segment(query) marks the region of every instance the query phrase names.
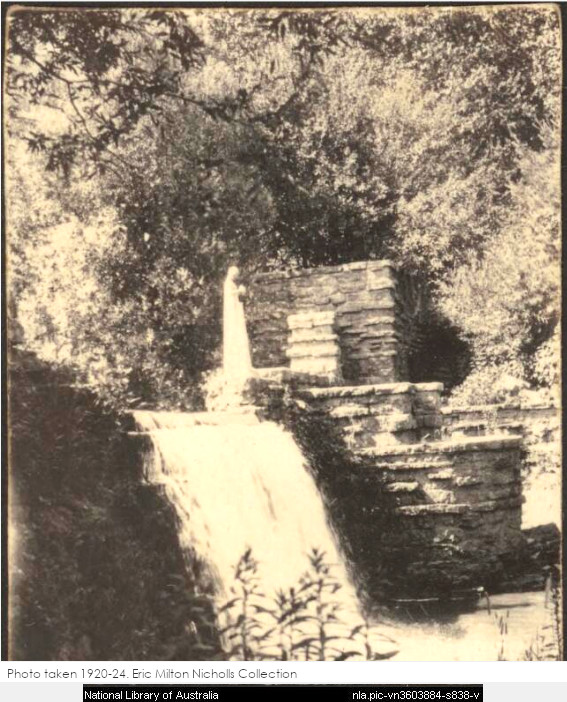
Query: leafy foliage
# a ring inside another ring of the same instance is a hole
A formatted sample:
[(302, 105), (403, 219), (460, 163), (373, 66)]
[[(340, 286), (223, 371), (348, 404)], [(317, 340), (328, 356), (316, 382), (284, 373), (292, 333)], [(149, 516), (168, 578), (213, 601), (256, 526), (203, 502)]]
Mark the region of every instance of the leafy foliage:
[[(535, 367), (535, 357), (554, 332), (557, 318), (557, 172), (555, 164), (559, 118), (560, 55), (557, 11), (545, 8), (433, 8), (414, 11), (325, 10), (320, 13), (283, 9), (211, 12), (126, 10), (12, 12), (8, 74), (11, 141), (22, 140), (35, 150), (35, 161), (52, 173), (46, 195), (55, 202), (58, 223), (77, 217), (78, 227), (101, 226), (113, 233), (97, 247), (74, 239), (88, 268), (69, 269), (96, 282), (89, 313), (75, 315), (77, 284), (62, 284), (59, 272), (43, 284), (41, 259), (32, 255), (45, 225), (38, 220), (23, 227), (25, 197), (14, 184), (8, 197), (18, 204), (9, 222), (15, 239), (14, 280), (29, 281), (25, 309), (43, 309), (43, 333), (25, 331), (38, 352), (46, 354), (39, 337), (58, 337), (58, 347), (75, 350), (64, 357), (88, 376), (99, 362), (106, 367), (96, 387), (119, 402), (197, 406), (199, 374), (217, 363), (220, 279), (230, 263), (237, 262), (246, 273), (286, 265), (320, 265), (387, 256), (429, 285), (444, 314), (471, 345), (476, 365), (513, 361), (531, 381), (548, 382)], [(56, 292), (70, 322), (63, 326), (50, 314), (45, 295)], [(22, 171), (14, 177), (27, 189), (39, 177)]]
[(512, 204), (507, 220), (481, 252), (471, 252), (466, 263), (454, 271), (441, 286), (441, 308), (459, 326), (472, 344), (477, 368), (488, 366), (508, 366), (519, 378), (546, 384), (553, 382), (553, 372), (537, 371), (534, 365), (537, 350), (551, 339), (560, 319), (558, 305), (560, 286), (558, 263), (560, 256), (560, 222), (558, 149), (554, 146), (540, 153), (526, 153), (525, 178), (511, 188)]
[(9, 657), (13, 660), (204, 660), (222, 656), (210, 599), (210, 585), (199, 576), (198, 563), (185, 560), (178, 546), (175, 518), (170, 506), (155, 492), (142, 485), (135, 451), (120, 429), (119, 418), (86, 389), (74, 386), (70, 373), (40, 363), (33, 357), (16, 350), (11, 356), (9, 421), (10, 425), (10, 511), (9, 536), (11, 544)]
[(376, 645), (387, 643), (390, 647), (393, 642), (383, 636), (364, 619), (352, 627), (352, 613), (345, 612), (340, 597), (341, 583), (334, 577), (331, 565), (326, 561), (324, 553), (314, 549), (308, 554), (309, 568), (296, 586), (281, 590), (271, 596), (260, 591), (258, 565), (250, 550), (243, 554), (235, 568), (234, 596), (219, 608), (218, 615), (226, 623), (220, 628), (221, 634), (228, 643), (228, 658), (235, 660), (336, 660), (378, 660), (395, 657), (397, 650), (380, 653), (375, 650)]
[(160, 101), (168, 96), (178, 96), (185, 72), (198, 68), (203, 63), (203, 42), (187, 22), (185, 14), (176, 12), (101, 10), (97, 12), (44, 10), (40, 12), (19, 8), (11, 13), (9, 29), (11, 47), (8, 92), (14, 101), (12, 115), (17, 116), (26, 106), (43, 105), (66, 116), (66, 128), (60, 133), (49, 134), (46, 130), (30, 129), (24, 136), (31, 150), (48, 152), (47, 168), (69, 174), (73, 163), (80, 157), (103, 166), (123, 159), (111, 149), (133, 129), (143, 116), (161, 111)]

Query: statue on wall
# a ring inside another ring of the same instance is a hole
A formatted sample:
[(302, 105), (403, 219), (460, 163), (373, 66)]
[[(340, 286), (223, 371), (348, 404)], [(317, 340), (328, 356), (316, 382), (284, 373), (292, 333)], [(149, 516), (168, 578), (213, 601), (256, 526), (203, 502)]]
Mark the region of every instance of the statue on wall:
[(235, 385), (243, 383), (253, 375), (249, 341), (246, 326), (244, 308), (242, 297), (246, 291), (245, 287), (238, 284), (239, 270), (236, 266), (230, 266), (224, 283), (223, 296), (223, 374), (227, 382)]

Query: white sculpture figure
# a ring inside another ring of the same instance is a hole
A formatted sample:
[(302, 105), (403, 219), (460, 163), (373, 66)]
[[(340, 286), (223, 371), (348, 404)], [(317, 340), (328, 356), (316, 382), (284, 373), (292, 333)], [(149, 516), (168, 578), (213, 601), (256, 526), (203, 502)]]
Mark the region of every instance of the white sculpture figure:
[(253, 375), (248, 336), (246, 328), (244, 309), (241, 297), (245, 292), (244, 286), (238, 285), (237, 280), (240, 270), (235, 266), (230, 266), (224, 283), (223, 308), (223, 375), (228, 383), (236, 385), (242, 384)]

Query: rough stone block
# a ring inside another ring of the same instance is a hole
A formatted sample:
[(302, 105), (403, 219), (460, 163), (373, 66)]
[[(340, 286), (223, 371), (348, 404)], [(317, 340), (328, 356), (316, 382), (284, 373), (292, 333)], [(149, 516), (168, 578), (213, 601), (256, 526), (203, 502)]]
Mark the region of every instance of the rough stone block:
[(428, 479), (435, 481), (443, 481), (452, 480), (456, 477), (453, 468), (446, 468), (448, 469), (439, 470), (434, 472), (427, 475)]
[(338, 343), (338, 338), (331, 325), (322, 325), (320, 326), (305, 328), (294, 328), (289, 335), (288, 340), (288, 345), (293, 345), (297, 343), (308, 342), (332, 341)]
[(290, 329), (301, 329), (319, 326), (334, 326), (335, 314), (331, 309), (331, 311), (315, 312), (307, 312), (295, 314), (291, 314), (287, 316), (287, 322)]
[(290, 364), (290, 369), (294, 371), (306, 373), (318, 376), (329, 376), (336, 380), (340, 379), (340, 365), (336, 357), (321, 357), (317, 358), (309, 357), (301, 357), (299, 358), (292, 358)]
[(396, 482), (390, 483), (385, 486), (385, 491), (392, 493), (412, 493), (418, 491), (420, 486), (418, 482), (415, 481), (411, 482)]
[(310, 358), (315, 360), (322, 357), (339, 357), (340, 353), (338, 344), (333, 340), (322, 342), (302, 342), (290, 344), (286, 354), (290, 359), (299, 358)]
[(384, 288), (394, 289), (396, 282), (395, 275), (392, 266), (386, 262), (380, 262), (380, 265), (368, 265), (366, 271), (366, 286), (368, 290), (372, 290)]

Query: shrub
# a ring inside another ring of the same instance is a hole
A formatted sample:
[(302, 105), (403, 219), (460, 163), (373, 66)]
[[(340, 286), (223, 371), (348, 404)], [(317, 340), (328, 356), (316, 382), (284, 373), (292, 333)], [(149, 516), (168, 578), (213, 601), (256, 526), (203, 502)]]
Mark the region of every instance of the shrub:
[(249, 549), (236, 564), (233, 596), (219, 608), (219, 618), (225, 622), (219, 629), (225, 640), (228, 658), (235, 660), (331, 660), (338, 661), (350, 659), (375, 660), (390, 658), (397, 654), (396, 650), (380, 653), (374, 649), (378, 641), (392, 643), (364, 619), (352, 620), (353, 613), (346, 611), (345, 602), (341, 595), (342, 584), (335, 576), (323, 553), (314, 548), (308, 556), (309, 568), (296, 585), (269, 595), (261, 591), (258, 565)]
[(11, 540), (9, 606), (10, 611), (9, 656), (12, 660), (128, 660), (208, 659), (221, 655), (207, 583), (199, 577), (196, 565), (179, 550), (174, 511), (159, 493), (143, 484), (136, 450), (120, 429), (120, 418), (101, 403), (92, 392), (73, 384), (71, 375), (18, 352), (11, 356), (9, 421), (10, 431), (10, 488), (9, 535)]

